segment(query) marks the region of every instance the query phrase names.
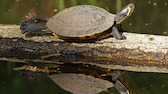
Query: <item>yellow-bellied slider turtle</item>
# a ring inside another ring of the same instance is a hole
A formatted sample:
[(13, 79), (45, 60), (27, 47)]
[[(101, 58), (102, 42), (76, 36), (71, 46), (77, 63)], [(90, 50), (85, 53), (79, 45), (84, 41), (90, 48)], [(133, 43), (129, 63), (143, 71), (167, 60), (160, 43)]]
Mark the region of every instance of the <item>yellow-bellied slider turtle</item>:
[(123, 72), (124, 71), (115, 70), (111, 70), (107, 68), (101, 68), (96, 66), (84, 64), (56, 64), (53, 66), (48, 67), (50, 68), (44, 67), (46, 68), (40, 68), (32, 66), (24, 66), (16, 68), (13, 69), (21, 72), (19, 73), (24, 77), (31, 79), (37, 76), (47, 74), (45, 73), (49, 74), (48, 76), (59, 86), (65, 90), (70, 92), (74, 94), (97, 94), (103, 91), (107, 91), (108, 88), (115, 87), (119, 94), (132, 94), (130, 90), (120, 81), (119, 77)]
[[(117, 39), (123, 39), (127, 38), (121, 33), (123, 32), (120, 25), (122, 21), (126, 19), (127, 17), (131, 15), (134, 9), (134, 4), (131, 3), (126, 6), (118, 13), (115, 15), (116, 14), (112, 14), (105, 10), (101, 8), (95, 6), (89, 5), (80, 5), (71, 7), (64, 10), (56, 14), (56, 15), (49, 19), (44, 19), (35, 17), (28, 21), (23, 22), (21, 25), (20, 29), (21, 29), (23, 33), (27, 33), (37, 31), (39, 31), (47, 28), (53, 32), (58, 38), (66, 40), (72, 39), (73, 40), (81, 40), (100, 39), (105, 38), (111, 35), (112, 35)], [(47, 22), (46, 26), (41, 26), (35, 23), (32, 19), (41, 21), (45, 21)]]

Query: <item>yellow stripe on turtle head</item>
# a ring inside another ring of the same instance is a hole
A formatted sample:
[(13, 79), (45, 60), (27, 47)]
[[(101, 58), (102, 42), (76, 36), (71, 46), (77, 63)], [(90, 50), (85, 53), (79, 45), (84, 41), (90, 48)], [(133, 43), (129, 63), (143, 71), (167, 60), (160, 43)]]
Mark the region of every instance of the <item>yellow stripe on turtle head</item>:
[(126, 6), (128, 6), (127, 9), (128, 7), (128, 12), (126, 16), (130, 16), (133, 12), (135, 7), (134, 4), (131, 3)]

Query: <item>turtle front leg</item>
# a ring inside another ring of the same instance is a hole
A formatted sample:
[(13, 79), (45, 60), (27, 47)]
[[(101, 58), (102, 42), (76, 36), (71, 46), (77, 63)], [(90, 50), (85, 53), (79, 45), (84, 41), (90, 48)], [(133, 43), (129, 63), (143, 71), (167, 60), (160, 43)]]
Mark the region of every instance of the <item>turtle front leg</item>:
[(113, 25), (111, 35), (115, 36), (113, 37), (120, 40), (126, 39), (126, 37), (122, 34), (123, 33), (119, 31), (118, 27), (114, 26)]

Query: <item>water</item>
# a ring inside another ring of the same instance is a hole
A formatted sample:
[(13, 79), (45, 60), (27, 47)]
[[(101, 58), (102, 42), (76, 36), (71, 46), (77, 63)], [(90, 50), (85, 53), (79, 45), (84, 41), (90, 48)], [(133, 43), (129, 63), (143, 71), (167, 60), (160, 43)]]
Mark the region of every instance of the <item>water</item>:
[(14, 71), (13, 68), (17, 67), (15, 66), (20, 66), (25, 64), (12, 63), (3, 61), (0, 61), (0, 67), (1, 65), (0, 72), (1, 77), (0, 82), (0, 94), (31, 94), (29, 93), (34, 94), (71, 94), (64, 91), (64, 90), (59, 87), (48, 77), (44, 75), (40, 76), (38, 76), (34, 79), (29, 79), (20, 75), (18, 71)]
[[(166, 0), (126, 0), (122, 1), (122, 6), (131, 2), (135, 4), (136, 7), (134, 12), (132, 16), (125, 21), (123, 22), (123, 26), (124, 30), (128, 30), (128, 32), (142, 33), (153, 34), (164, 35), (168, 35), (168, 18), (168, 14), (167, 10), (168, 6), (168, 1)], [(19, 66), (18, 65), (18, 63), (14, 63), (2, 61), (0, 61), (0, 77), (1, 75), (0, 84), (0, 94), (30, 94), (28, 93), (35, 94), (47, 94), (45, 93), (52, 94), (70, 94), (56, 85), (49, 77), (45, 76), (39, 76), (32, 80), (26, 79), (22, 77), (15, 71), (13, 71), (13, 67)], [(47, 0), (27, 0), (29, 1), (21, 0), (0, 0), (0, 23), (3, 24), (19, 24), (22, 20), (24, 15), (30, 12), (43, 17), (51, 17), (59, 10), (58, 6), (59, 0), (45, 1)], [(167, 78), (168, 80), (168, 74), (154, 73), (143, 73), (127, 72), (120, 77), (122, 80), (131, 91), (136, 94), (167, 94), (168, 83)], [(116, 1), (114, 0), (90, 0), (91, 2), (88, 0), (84, 1), (78, 0), (77, 4), (93, 4), (98, 6), (104, 8), (113, 13), (116, 13)], [(108, 94), (112, 92), (116, 94), (116, 89), (112, 88), (107, 91), (102, 92), (102, 94)], [(65, 7), (70, 7), (71, 5), (70, 0), (65, 0)], [(75, 4), (77, 3), (72, 3)]]
[[(65, 91), (62, 89), (51, 80), (48, 76), (44, 75), (37, 76), (33, 79), (29, 79), (24, 77), (20, 75), (18, 71), (14, 71), (13, 68), (24, 65), (24, 64), (19, 63), (15, 63), (11, 62), (0, 61), (0, 67), (1, 65), (0, 72), (1, 77), (0, 82), (0, 93), (3, 94), (38, 94), (36, 93), (43, 94), (70, 94), (70, 93)], [(168, 82), (168, 74), (154, 73), (140, 73), (130, 72), (126, 72), (120, 76), (121, 81), (124, 82), (127, 87), (135, 94), (167, 94)], [(108, 94), (112, 93), (114, 94), (118, 94), (114, 87), (107, 90), (99, 94)], [(43, 66), (44, 68), (44, 64), (37, 64), (37, 65), (41, 67)], [(36, 65), (35, 64), (31, 64), (34, 65)], [(28, 65), (30, 64), (25, 64)]]

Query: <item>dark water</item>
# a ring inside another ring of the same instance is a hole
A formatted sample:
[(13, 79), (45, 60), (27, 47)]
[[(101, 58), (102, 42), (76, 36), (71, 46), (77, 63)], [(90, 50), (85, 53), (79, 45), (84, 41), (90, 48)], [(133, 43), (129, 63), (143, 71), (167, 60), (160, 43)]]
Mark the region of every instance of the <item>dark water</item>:
[[(168, 11), (167, 13), (168, 5), (168, 1), (166, 0), (123, 0), (121, 5), (125, 5), (131, 2), (135, 4), (136, 7), (134, 12), (132, 16), (125, 21), (123, 23), (123, 28), (129, 32), (141, 33), (154, 34), (164, 35), (168, 35)], [(41, 76), (37, 77), (33, 80), (26, 79), (22, 77), (15, 71), (13, 71), (13, 67), (17, 66), (17, 63), (13, 63), (2, 61), (0, 61), (0, 94), (30, 94), (28, 93), (35, 94), (69, 94), (59, 87), (50, 79), (46, 76)], [(30, 12), (43, 17), (47, 16), (48, 17), (52, 17), (55, 13), (54, 9), (55, 10), (60, 8), (59, 4), (59, 0), (49, 0), (51, 1), (43, 0), (0, 0), (0, 24), (19, 24), (22, 20), (24, 15)], [(168, 74), (154, 73), (143, 73), (127, 72), (120, 77), (125, 84), (130, 88), (133, 93), (138, 94), (167, 94), (168, 82)], [(90, 0), (91, 2), (88, 0), (78, 0), (77, 4), (93, 4), (104, 8), (113, 13), (116, 13), (116, 7), (120, 5), (116, 5), (116, 0)], [(64, 0), (65, 6), (65, 7), (69, 7), (72, 6), (70, 0)], [(112, 89), (111, 89), (107, 92), (108, 91), (101, 93), (104, 94), (109, 94), (109, 91), (111, 92), (115, 92), (114, 94), (116, 94), (116, 92), (113, 87)]]

